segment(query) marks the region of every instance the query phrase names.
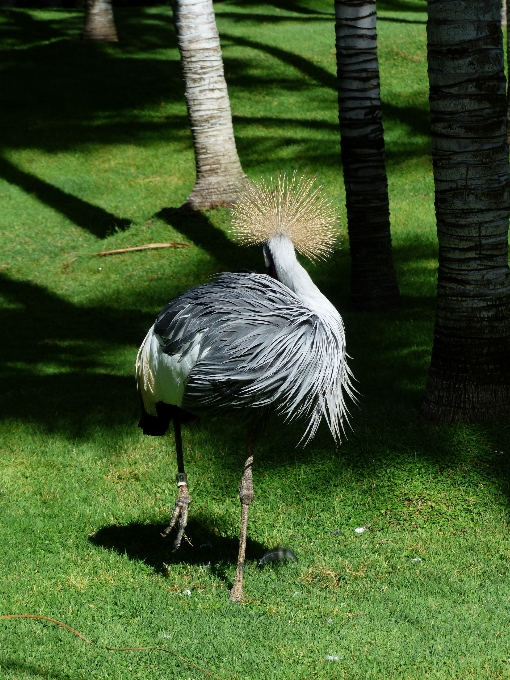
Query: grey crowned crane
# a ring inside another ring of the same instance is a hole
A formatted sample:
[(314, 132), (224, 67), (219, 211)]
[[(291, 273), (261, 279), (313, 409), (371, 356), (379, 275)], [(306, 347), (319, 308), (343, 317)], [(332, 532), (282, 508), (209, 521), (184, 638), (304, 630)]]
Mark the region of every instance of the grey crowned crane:
[(339, 443), (346, 414), (345, 396), (353, 397), (350, 371), (347, 365), (343, 322), (337, 310), (319, 290), (296, 258), (295, 250), (312, 259), (325, 257), (331, 250), (335, 239), (336, 213), (312, 178), (282, 175), (273, 183), (248, 184), (241, 190), (239, 202), (233, 209), (234, 234), (241, 244), (262, 243), (267, 274), (247, 273), (223, 273), (210, 282), (190, 290), (168, 304), (162, 311), (141, 345), (136, 361), (136, 377), (142, 403), (140, 426), (147, 435), (163, 435), (173, 420), (178, 468), (177, 479), (178, 495), (166, 535), (177, 525), (174, 550), (179, 548), (187, 522), (190, 499), (182, 453), (181, 424), (190, 415), (244, 415), (251, 423), (247, 455), (239, 491), (242, 511), (239, 553), (235, 583), (230, 593), (230, 600), (239, 601), (243, 598), (242, 584), (249, 507), (254, 497), (252, 475), (254, 433), (272, 412), (282, 415), (286, 421), (301, 420), (307, 425), (301, 442), (306, 443), (313, 438), (322, 419), (326, 421), (335, 442)]

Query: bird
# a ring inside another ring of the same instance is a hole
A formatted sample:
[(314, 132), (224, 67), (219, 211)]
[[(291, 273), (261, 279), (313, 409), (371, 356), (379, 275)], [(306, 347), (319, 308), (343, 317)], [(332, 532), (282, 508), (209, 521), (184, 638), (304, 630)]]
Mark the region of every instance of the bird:
[(252, 471), (254, 440), (273, 414), (282, 416), (285, 422), (302, 421), (305, 426), (300, 444), (305, 445), (315, 436), (321, 421), (325, 421), (336, 445), (342, 440), (348, 418), (347, 399), (357, 401), (348, 364), (343, 320), (334, 305), (322, 294), (296, 256), (296, 251), (311, 260), (324, 259), (330, 254), (337, 239), (337, 212), (314, 176), (293, 174), (282, 173), (268, 181), (246, 182), (240, 189), (237, 203), (232, 209), (232, 235), (240, 245), (261, 244), (266, 270), (264, 274), (246, 271), (221, 273), (212, 280), (187, 291), (165, 306), (148, 332), (138, 352), (136, 363), (136, 379), (141, 402), (140, 426), (144, 434), (163, 436), (173, 421), (177, 459), (177, 498), (169, 524), (162, 535), (166, 536), (177, 526), (173, 550), (179, 549), (187, 525), (190, 497), (183, 457), (181, 423), (198, 416), (233, 416), (246, 418), (249, 433), (246, 455), (239, 491), (241, 506), (241, 525), (236, 577), (229, 596), (234, 603), (243, 600), (243, 580), (249, 507), (254, 498)]

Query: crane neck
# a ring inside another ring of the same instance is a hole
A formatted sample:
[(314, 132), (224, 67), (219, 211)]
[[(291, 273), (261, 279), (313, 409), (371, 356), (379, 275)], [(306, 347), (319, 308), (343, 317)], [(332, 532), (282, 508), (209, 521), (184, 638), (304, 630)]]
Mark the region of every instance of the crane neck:
[(295, 293), (305, 305), (320, 316), (330, 316), (339, 317), (339, 313), (329, 300), (322, 294), (302, 265), (297, 260), (292, 242), (287, 236), (279, 235), (269, 240), (266, 245), (268, 249), (278, 280)]

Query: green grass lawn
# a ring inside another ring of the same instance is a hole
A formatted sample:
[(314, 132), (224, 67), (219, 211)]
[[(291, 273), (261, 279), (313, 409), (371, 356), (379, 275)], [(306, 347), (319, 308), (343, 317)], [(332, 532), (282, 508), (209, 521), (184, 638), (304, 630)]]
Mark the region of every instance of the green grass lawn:
[[(116, 10), (119, 45), (89, 45), (79, 40), (84, 14), (68, 10), (0, 10), (0, 334), (1, 338), (0, 447), (0, 614), (33, 613), (60, 619), (102, 646), (165, 646), (224, 679), (510, 678), (509, 423), (432, 428), (418, 418), (418, 410), (426, 379), (432, 340), (437, 259), (427, 104), (425, 1), (383, 0), (379, 4), (379, 47), (395, 258), (403, 300), (401, 311), (385, 314), (352, 313), (348, 305), (349, 254), (345, 235), (330, 262), (310, 267), (311, 275), (344, 315), (351, 364), (361, 393), (359, 407), (352, 407), (352, 432), (337, 451), (325, 430), (304, 450), (295, 448), (302, 430), (276, 423), (257, 445), (254, 473), (256, 499), (251, 508), (244, 605), (227, 601), (235, 570), (239, 516), (238, 487), (244, 452), (244, 430), (238, 423), (213, 420), (185, 428), (185, 456), (193, 500), (187, 544), (175, 555), (159, 536), (176, 497), (173, 438), (145, 438), (136, 426), (138, 409), (133, 370), (137, 348), (161, 307), (170, 299), (218, 271), (263, 267), (260, 249), (240, 249), (229, 240), (226, 209), (188, 216), (171, 211), (185, 200), (194, 182), (194, 161), (169, 6)], [(278, 1), (273, 5), (229, 0), (215, 3), (239, 153), (249, 178), (297, 167), (318, 173), (345, 215), (338, 141), (333, 7), (322, 0)], [(110, 652), (92, 647), (51, 623), (0, 620), (0, 678), (8, 680), (146, 680), (200, 680), (207, 675), (162, 652)], [(172, 240), (189, 243), (189, 249), (138, 252), (109, 258), (93, 257), (95, 251)], [(293, 549), (300, 561), (257, 568), (257, 557), (278, 544)]]

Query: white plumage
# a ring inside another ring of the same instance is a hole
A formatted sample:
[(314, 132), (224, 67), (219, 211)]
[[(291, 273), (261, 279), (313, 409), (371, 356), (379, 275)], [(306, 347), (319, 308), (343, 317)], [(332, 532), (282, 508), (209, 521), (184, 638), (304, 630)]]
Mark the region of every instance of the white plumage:
[(149, 415), (157, 417), (156, 404), (160, 402), (171, 405), (181, 406), (186, 385), (190, 373), (197, 362), (200, 350), (200, 340), (188, 351), (172, 354), (165, 353), (164, 349), (165, 341), (155, 333), (153, 324), (139, 350), (136, 363), (136, 373), (140, 392), (145, 410)]

